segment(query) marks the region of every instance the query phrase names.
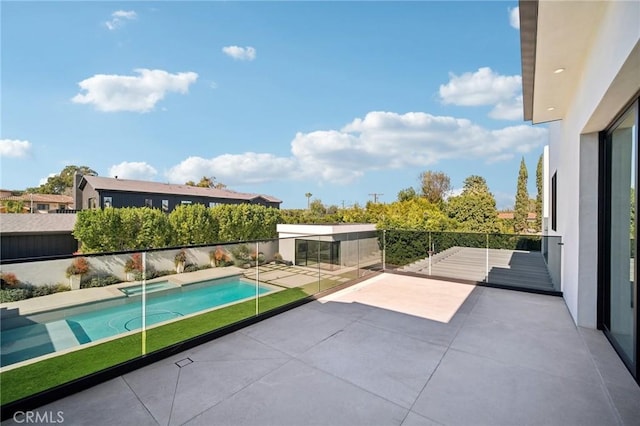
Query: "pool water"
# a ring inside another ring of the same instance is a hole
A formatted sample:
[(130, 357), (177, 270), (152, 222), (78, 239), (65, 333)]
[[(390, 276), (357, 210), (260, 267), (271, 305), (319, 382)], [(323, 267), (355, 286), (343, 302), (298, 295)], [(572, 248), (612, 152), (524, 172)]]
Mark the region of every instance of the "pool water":
[[(99, 303), (95, 310), (80, 314), (66, 316), (61, 319), (45, 323), (36, 323), (1, 331), (1, 360), (0, 365), (4, 366), (54, 352), (135, 330), (142, 328), (142, 314), (141, 297), (128, 300), (122, 305), (100, 308)], [(201, 311), (256, 296), (256, 285), (237, 280), (218, 282), (214, 280), (207, 282), (205, 286), (199, 285), (190, 290), (188, 285), (179, 290), (161, 294), (157, 291), (147, 299), (145, 319), (148, 326)], [(262, 294), (272, 291), (269, 287), (258, 286), (257, 294)]]

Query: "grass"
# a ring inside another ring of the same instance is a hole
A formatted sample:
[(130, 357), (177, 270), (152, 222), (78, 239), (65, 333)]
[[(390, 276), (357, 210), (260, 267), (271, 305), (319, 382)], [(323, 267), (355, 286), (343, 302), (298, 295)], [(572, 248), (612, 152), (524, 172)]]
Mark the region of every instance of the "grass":
[[(0, 378), (1, 391), (0, 404), (5, 404), (37, 393), (91, 374), (141, 356), (142, 335), (137, 333), (51, 358), (1, 373)], [(255, 315), (255, 300), (250, 300), (147, 330), (147, 352), (149, 353), (237, 322)], [(291, 288), (279, 292), (264, 296), (259, 299), (259, 312), (263, 313), (303, 298), (308, 295), (300, 288)]]

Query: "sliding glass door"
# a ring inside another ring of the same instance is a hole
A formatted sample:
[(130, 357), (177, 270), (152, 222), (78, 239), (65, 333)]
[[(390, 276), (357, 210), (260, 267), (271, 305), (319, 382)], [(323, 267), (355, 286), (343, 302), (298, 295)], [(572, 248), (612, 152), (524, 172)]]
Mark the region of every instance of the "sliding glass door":
[(636, 211), (637, 203), (636, 193), (638, 164), (638, 103), (636, 102), (612, 127), (606, 134), (605, 142), (608, 155), (607, 190), (607, 244), (605, 259), (607, 263), (604, 286), (604, 324), (606, 333), (631, 371), (637, 376), (638, 350), (638, 296), (637, 247), (636, 239), (637, 229)]

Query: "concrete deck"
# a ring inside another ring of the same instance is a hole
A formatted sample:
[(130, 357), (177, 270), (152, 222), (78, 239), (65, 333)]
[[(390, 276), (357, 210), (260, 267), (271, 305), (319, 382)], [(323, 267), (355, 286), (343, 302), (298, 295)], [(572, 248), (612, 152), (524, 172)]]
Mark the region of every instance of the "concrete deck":
[[(292, 310), (180, 354), (37, 409), (39, 413), (61, 411), (65, 424), (126, 425), (397, 425), (414, 426), (439, 425), (640, 425), (640, 390), (601, 332), (575, 327), (562, 298), (395, 275), (383, 274), (323, 299)], [(22, 424), (20, 418), (2, 424)]]

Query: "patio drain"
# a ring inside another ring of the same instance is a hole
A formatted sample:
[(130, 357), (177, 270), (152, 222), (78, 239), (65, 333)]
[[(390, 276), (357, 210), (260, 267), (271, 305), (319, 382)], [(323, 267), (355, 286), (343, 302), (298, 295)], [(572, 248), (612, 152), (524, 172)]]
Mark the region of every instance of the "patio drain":
[(180, 368), (182, 368), (194, 362), (189, 358), (185, 358), (174, 363)]

